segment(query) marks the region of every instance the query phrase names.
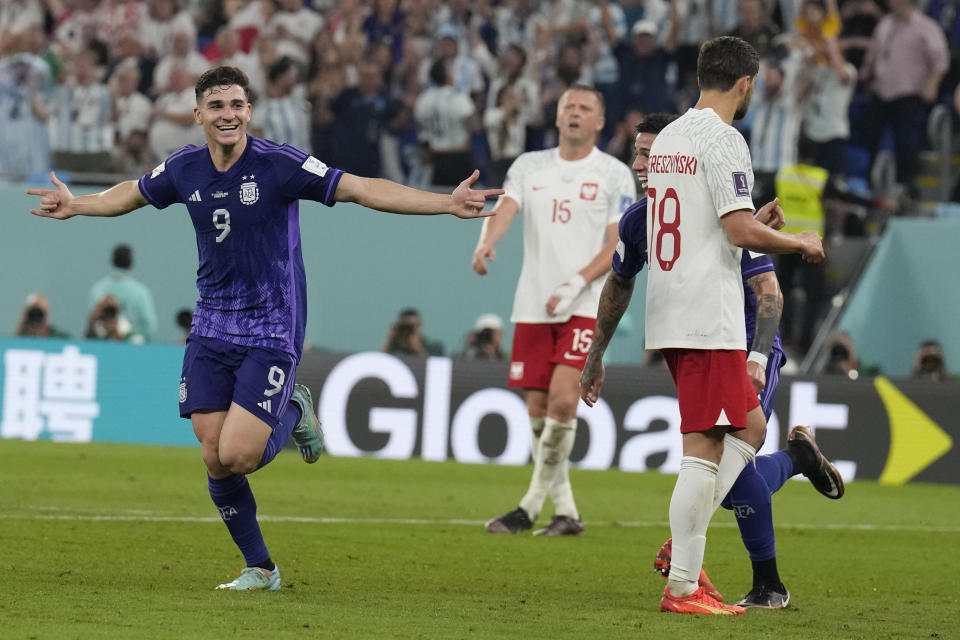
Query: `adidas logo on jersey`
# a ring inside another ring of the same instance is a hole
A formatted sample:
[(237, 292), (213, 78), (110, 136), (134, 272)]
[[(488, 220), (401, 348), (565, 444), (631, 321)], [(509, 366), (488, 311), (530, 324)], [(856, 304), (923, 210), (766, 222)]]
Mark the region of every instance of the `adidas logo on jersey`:
[(271, 412), (271, 399), (270, 401), (269, 399), (259, 403), (258, 402), (258, 406), (263, 409), (269, 413)]
[(189, 201), (194, 202), (201, 202), (201, 197), (198, 190), (195, 190), (191, 196), (189, 197)]

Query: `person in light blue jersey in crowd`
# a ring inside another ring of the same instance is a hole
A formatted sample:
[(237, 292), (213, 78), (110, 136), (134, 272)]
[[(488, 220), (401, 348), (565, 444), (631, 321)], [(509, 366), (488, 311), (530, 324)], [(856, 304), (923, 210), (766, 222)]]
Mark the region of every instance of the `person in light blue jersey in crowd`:
[[(802, 473), (810, 479), (816, 489), (828, 498), (839, 499), (844, 493), (843, 480), (835, 466), (820, 453), (811, 430), (805, 426), (795, 426), (790, 432), (786, 449), (767, 455), (761, 455), (745, 467), (721, 505), (734, 511), (743, 541), (753, 565), (753, 588), (737, 605), (746, 608), (783, 608), (789, 605), (790, 595), (780, 578), (777, 568), (771, 497), (791, 476)], [(751, 348), (746, 370), (760, 397), (760, 403), (766, 420), (771, 415), (779, 379), (779, 372), (786, 360), (778, 330), (783, 301), (770, 256), (743, 250), (741, 265), (745, 297), (746, 344)], [(620, 242), (612, 260), (613, 270), (605, 284), (599, 305), (597, 327), (581, 380), (581, 394), (598, 393), (604, 379), (603, 354), (630, 300), (635, 277), (647, 262), (647, 198), (643, 197), (628, 208), (619, 225)], [(645, 190), (648, 157), (651, 145), (659, 132), (677, 117), (667, 114), (649, 114), (637, 128), (634, 169)], [(656, 556), (655, 569), (665, 577), (669, 574), (673, 546), (669, 539)], [(702, 569), (698, 584), (719, 600), (723, 599)]]
[(293, 382), (303, 347), (307, 308), (305, 275), (299, 225), (298, 200), (309, 199), (330, 206), (339, 201), (353, 202), (368, 208), (397, 213), (426, 215), (444, 213), (470, 219), (491, 215), (483, 212), (486, 197), (499, 195), (502, 190), (472, 190), (476, 171), (449, 194), (421, 192), (386, 180), (359, 177), (331, 167), (297, 147), (278, 144), (246, 134), (252, 111), (246, 74), (234, 67), (218, 67), (203, 74), (196, 83), (195, 123), (203, 129), (206, 145), (183, 147), (138, 180), (126, 181), (98, 194), (76, 196), (51, 172), (54, 189), (29, 189), (27, 194), (40, 196), (39, 206), (31, 214), (63, 220), (78, 215), (116, 217), (150, 204), (161, 210), (175, 203), (184, 203), (195, 229), (199, 258), (197, 281), (199, 295), (185, 352), (179, 388), (180, 415), (191, 420), (207, 471), (209, 493), (246, 564), (238, 578), (217, 587), (228, 590), (280, 590), (281, 575), (264, 542), (256, 516), (257, 505), (246, 476), (269, 463), (291, 435), (305, 462), (315, 462), (324, 450), (323, 436), (309, 389)]
[(90, 306), (92, 310), (105, 295), (111, 295), (119, 302), (123, 314), (131, 324), (131, 333), (134, 342), (148, 342), (152, 340), (157, 329), (158, 323), (153, 296), (149, 289), (145, 284), (129, 275), (133, 264), (133, 253), (130, 245), (120, 244), (113, 249), (111, 262), (115, 270), (94, 283), (90, 292)]

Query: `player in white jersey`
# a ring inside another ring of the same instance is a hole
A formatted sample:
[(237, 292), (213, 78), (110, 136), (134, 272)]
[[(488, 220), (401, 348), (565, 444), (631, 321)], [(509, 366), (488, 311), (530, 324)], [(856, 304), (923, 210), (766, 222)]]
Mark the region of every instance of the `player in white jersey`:
[[(648, 170), (648, 237), (649, 265), (646, 312), (646, 348), (661, 350), (678, 387), (684, 455), (670, 506), (672, 560), (668, 583), (659, 609), (666, 612), (732, 615), (744, 613), (741, 607), (725, 605), (698, 586), (709, 520), (746, 464), (752, 460), (764, 439), (766, 421), (747, 372), (744, 297), (740, 265), (742, 248), (765, 253), (801, 253), (806, 260), (817, 262), (823, 259), (821, 240), (814, 231), (796, 235), (779, 232), (755, 219), (751, 193), (753, 178), (749, 151), (741, 134), (730, 125), (747, 113), (759, 65), (758, 53), (744, 41), (727, 35), (702, 44), (697, 71), (701, 95), (695, 107), (663, 129), (651, 146)], [(782, 226), (782, 213), (776, 200), (762, 207), (756, 218), (775, 220), (774, 227)]]
[(532, 528), (548, 494), (556, 511), (550, 525), (533, 533), (540, 535), (578, 535), (584, 531), (569, 482), (568, 461), (576, 436), (579, 375), (592, 339), (603, 275), (608, 271), (616, 243), (618, 220), (636, 196), (635, 179), (627, 166), (594, 146), (604, 123), (603, 98), (591, 87), (576, 85), (566, 90), (559, 100), (556, 124), (559, 132), (557, 148), (523, 154), (512, 163), (503, 186), (505, 191), (494, 209), (496, 215), (485, 222), (473, 258), (473, 268), (480, 276), (487, 273), (487, 260), (495, 258), (495, 247), (518, 212), (523, 211), (524, 257), (511, 317), (515, 325), (508, 384), (523, 389), (531, 424), (534, 470), (529, 489), (517, 508), (487, 522), (486, 529), (492, 533), (516, 533)]

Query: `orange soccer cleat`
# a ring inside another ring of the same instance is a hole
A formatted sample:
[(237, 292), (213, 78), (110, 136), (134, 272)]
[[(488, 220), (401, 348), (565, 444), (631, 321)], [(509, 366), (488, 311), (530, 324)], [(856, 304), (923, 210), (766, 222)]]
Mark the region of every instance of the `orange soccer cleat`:
[[(665, 580), (669, 576), (672, 554), (672, 538), (666, 541), (659, 551), (655, 559), (655, 571), (659, 572)], [(701, 567), (698, 583), (708, 595), (719, 602), (723, 602), (723, 597), (711, 582), (704, 569)]]

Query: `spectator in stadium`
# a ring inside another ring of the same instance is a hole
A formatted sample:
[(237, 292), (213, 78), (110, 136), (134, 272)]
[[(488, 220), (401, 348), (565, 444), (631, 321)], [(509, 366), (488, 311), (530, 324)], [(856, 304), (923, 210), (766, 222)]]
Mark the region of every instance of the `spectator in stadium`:
[[(499, 57), (498, 70), (491, 82), (487, 97), (486, 109), (495, 108), (499, 98), (501, 90), (505, 87), (510, 87), (518, 103), (518, 118), (526, 123), (526, 126), (539, 126), (543, 120), (542, 107), (539, 84), (534, 80), (528, 72), (526, 51), (520, 46), (515, 44), (509, 44), (502, 47)], [(525, 139), (517, 143), (526, 151)]]
[(372, 8), (362, 23), (361, 28), (370, 43), (387, 43), (390, 47), (393, 62), (398, 62), (402, 59), (404, 51), (405, 21), (405, 14), (398, 0), (373, 0)]
[(266, 34), (273, 39), (279, 56), (288, 56), (305, 68), (309, 62), (312, 42), (324, 25), (324, 18), (311, 7), (304, 6), (303, 0), (279, 0), (279, 7), (265, 27)]
[[(51, 173), (55, 189), (29, 189), (28, 194), (40, 197), (33, 215), (65, 220), (77, 215), (116, 217), (151, 204), (161, 209), (175, 203), (185, 204), (197, 226), (199, 298), (185, 355), (179, 396), (181, 415), (191, 420), (208, 474), (208, 491), (247, 564), (238, 578), (218, 587), (229, 590), (280, 590), (281, 576), (264, 542), (256, 516), (256, 503), (246, 476), (270, 462), (292, 435), (305, 461), (316, 462), (325, 447), (309, 389), (293, 384), (303, 345), (306, 307), (304, 275), (296, 205), (304, 197), (329, 205), (346, 200), (369, 208), (416, 215), (447, 213), (463, 218), (482, 217), (485, 198), (500, 194), (499, 190), (476, 191), (470, 188), (479, 175), (475, 171), (449, 195), (414, 190), (388, 181), (358, 177), (328, 166), (306, 152), (246, 135), (251, 112), (246, 75), (234, 67), (218, 67), (202, 75), (196, 86), (197, 106), (196, 123), (203, 132), (207, 145), (179, 150), (138, 181), (129, 180), (94, 195), (75, 196)], [(229, 207), (244, 214), (231, 220)]]
[[(758, 456), (755, 465), (746, 465), (721, 505), (734, 510), (741, 537), (749, 553), (753, 568), (753, 588), (737, 605), (752, 608), (784, 608), (789, 604), (790, 595), (780, 578), (776, 564), (775, 538), (770, 499), (791, 475), (813, 467), (812, 462), (819, 459), (820, 465), (814, 475), (818, 490), (835, 500), (843, 495), (843, 482), (836, 468), (819, 456), (813, 455), (812, 434), (805, 433), (806, 427), (797, 427), (802, 437), (789, 440), (786, 450), (772, 455)], [(759, 396), (764, 415), (769, 420), (776, 394), (780, 370), (787, 360), (780, 342), (778, 328), (782, 298), (772, 260), (769, 256), (744, 251), (740, 269), (744, 286), (747, 341), (751, 354), (747, 364), (748, 375)], [(581, 394), (598, 391), (603, 381), (603, 355), (629, 304), (636, 276), (647, 263), (647, 199), (645, 195), (626, 211), (619, 226), (620, 250), (613, 257), (613, 271), (608, 275), (598, 307), (597, 327), (581, 380)], [(667, 114), (650, 114), (635, 130), (635, 158), (632, 166), (642, 186), (646, 187), (650, 148), (658, 133), (677, 117)], [(668, 577), (673, 545), (668, 542), (655, 562), (655, 568)], [(700, 583), (714, 590), (705, 572), (701, 572)]]
[(535, 535), (581, 535), (583, 528), (568, 475), (569, 456), (576, 437), (579, 374), (593, 333), (602, 275), (607, 271), (616, 245), (617, 223), (625, 207), (636, 199), (635, 178), (625, 165), (596, 148), (597, 139), (603, 128), (604, 110), (602, 95), (591, 87), (576, 84), (561, 95), (555, 124), (559, 132), (559, 147), (520, 155), (510, 168), (504, 186), (505, 193), (494, 209), (496, 215), (484, 223), (471, 263), (477, 274), (486, 275), (497, 244), (522, 210), (525, 254), (511, 317), (515, 325), (508, 384), (522, 389), (530, 421), (534, 468), (529, 488), (517, 507), (485, 523), (489, 533), (518, 533), (532, 528), (549, 494), (556, 510), (552, 521)]
[(210, 67), (209, 61), (195, 49), (195, 35), (189, 29), (179, 28), (172, 35), (170, 51), (158, 61), (153, 74), (152, 95), (159, 95), (167, 91), (169, 83), (170, 74), (173, 67), (179, 67), (186, 70), (191, 78), (197, 78)]
[(144, 56), (149, 60), (156, 62), (169, 55), (173, 52), (174, 33), (185, 32), (190, 42), (195, 44), (197, 31), (195, 23), (190, 12), (181, 6), (181, 0), (147, 0), (144, 4), (145, 8), (139, 22), (139, 40), (143, 46)]
[(50, 66), (41, 58), (31, 53), (23, 52), (0, 58), (0, 174), (8, 176), (22, 176), (49, 170), (51, 163), (50, 141), (47, 123), (49, 96), (51, 85)]
[(88, 318), (87, 326), (84, 337), (88, 339), (98, 339), (116, 341), (142, 342), (142, 337), (132, 332), (131, 324), (124, 314), (121, 305), (113, 295), (105, 295), (97, 300)]
[(526, 113), (521, 104), (521, 98), (514, 87), (510, 85), (502, 85), (498, 91), (496, 104), (486, 110), (483, 117), (492, 161), (490, 176), (490, 184), (502, 184), (508, 168), (519, 155), (525, 151), (526, 131), (527, 124)]
[(937, 23), (917, 10), (914, 0), (890, 0), (891, 12), (881, 19), (873, 33), (862, 71), (862, 79), (868, 83), (871, 93), (863, 122), (864, 142), (874, 159), (884, 132), (888, 127), (892, 128), (896, 163), (896, 180), (911, 194), (917, 194), (913, 183), (917, 168), (916, 158), (930, 103), (937, 98), (940, 82), (948, 68), (949, 58), (946, 40), (943, 32)]
[[(792, 233), (814, 231), (823, 236), (825, 232), (825, 212), (823, 199), (830, 175), (826, 169), (816, 165), (817, 146), (806, 138), (801, 138), (797, 146), (797, 162), (780, 167), (776, 175), (776, 194), (786, 219), (784, 231)], [(802, 353), (806, 353), (812, 343), (821, 311), (826, 300), (826, 275), (824, 263), (809, 263), (796, 254), (777, 255), (777, 268), (783, 290), (783, 314), (782, 327), (785, 341), (794, 346)], [(802, 314), (797, 311), (797, 291), (803, 291)]]
[(605, 0), (593, 0), (583, 16), (584, 34), (589, 52), (588, 58), (592, 63), (593, 86), (603, 95), (606, 106), (606, 128), (602, 139), (609, 138), (622, 115), (625, 106), (621, 89), (619, 62), (614, 52), (627, 34), (628, 29), (623, 10), (618, 3)]
[(937, 382), (942, 382), (948, 380), (949, 376), (946, 368), (944, 355), (940, 343), (934, 340), (927, 340), (922, 343), (915, 355), (912, 370), (913, 378)]
[(422, 332), (422, 321), (419, 311), (413, 308), (406, 308), (400, 311), (395, 322), (390, 325), (382, 347), (382, 351), (396, 355), (425, 356), (431, 355), (440, 357), (444, 352), (443, 345), (439, 342), (428, 339)]
[(502, 320), (497, 314), (487, 313), (478, 317), (472, 329), (467, 335), (464, 347), (458, 357), (479, 360), (495, 360), (500, 361), (506, 359), (502, 348), (503, 326)]
[(631, 39), (629, 45), (621, 43), (617, 50), (621, 72), (620, 79), (623, 88), (625, 104), (644, 113), (659, 112), (674, 112), (678, 109), (673, 98), (674, 88), (668, 80), (668, 71), (674, 63), (674, 54), (679, 23), (674, 2), (671, 6), (671, 20), (663, 44), (658, 43), (658, 29), (656, 24), (649, 20), (640, 20), (634, 23), (631, 29)]
[(229, 25), (224, 25), (218, 30), (215, 39), (218, 55), (215, 61), (217, 66), (233, 66), (241, 69), (246, 73), (256, 96), (263, 96), (266, 90), (266, 83), (264, 70), (255, 54), (244, 51), (241, 47), (241, 35), (237, 29)]
[[(405, 118), (409, 118), (409, 113), (400, 102), (392, 98), (383, 84), (383, 69), (374, 61), (364, 60), (358, 66), (358, 81), (356, 86), (343, 88), (330, 102), (330, 108), (335, 117), (332, 133), (332, 157), (344, 171), (379, 177), (384, 175), (381, 150), (381, 138), (384, 132), (398, 130)], [(464, 174), (461, 166), (460, 170), (465, 176), (473, 167), (469, 165)]]
[(805, 102), (808, 92), (808, 70), (804, 68), (800, 53), (783, 50), (764, 60), (761, 68), (762, 84), (753, 100), (752, 113), (753, 117), (750, 132), (750, 148), (755, 178), (754, 197), (758, 202), (770, 202), (775, 196), (775, 176), (780, 167), (796, 163), (796, 151), (805, 108)]
[(113, 248), (111, 259), (113, 271), (93, 284), (89, 296), (91, 308), (95, 307), (105, 296), (112, 296), (120, 306), (124, 315), (131, 325), (130, 333), (140, 336), (143, 341), (152, 341), (156, 332), (158, 324), (153, 295), (146, 285), (132, 276), (133, 254), (130, 245), (122, 244)]
[(81, 51), (90, 47), (95, 39), (97, 27), (97, 16), (98, 0), (68, 0), (65, 4), (67, 9), (53, 28), (52, 37), (62, 57), (67, 59), (71, 58)]
[(871, 36), (879, 20), (883, 17), (884, 13), (875, 0), (845, 0), (839, 7), (842, 25), (838, 43), (845, 58), (850, 62), (860, 71), (867, 51), (870, 45)]
[(192, 327), (193, 313), (191, 309), (187, 308), (180, 308), (175, 315), (175, 323), (180, 331), (180, 334), (177, 340), (178, 344), (185, 344), (189, 338)]
[(617, 158), (622, 162), (629, 165), (633, 161), (634, 151), (633, 141), (636, 136), (636, 128), (644, 119), (644, 115), (641, 111), (634, 109), (628, 109), (621, 120), (618, 124), (614, 135), (603, 150)]
[[(430, 82), (437, 83), (433, 78), (431, 69), (434, 61), (438, 59), (444, 61), (451, 74), (451, 84), (458, 93), (475, 98), (482, 97), (485, 86), (485, 82), (479, 65), (468, 52), (462, 51), (460, 46), (461, 32), (457, 26), (447, 23), (438, 27), (435, 33), (434, 48), (434, 59), (427, 58), (423, 61), (420, 71), (421, 82), (425, 85)], [(476, 98), (475, 103), (482, 105), (483, 101)]]
[(845, 172), (844, 162), (845, 152), (850, 133), (849, 111), (857, 83), (857, 72), (855, 67), (844, 59), (836, 39), (830, 37), (818, 48), (813, 46), (800, 50), (806, 65), (812, 68), (809, 93), (803, 125), (803, 135), (816, 146), (812, 162), (837, 176)]
[(430, 69), (431, 86), (418, 97), (414, 107), (414, 117), (421, 135), (421, 141), (428, 148), (433, 169), (432, 184), (444, 186), (454, 184), (466, 168), (474, 165), (470, 149), (470, 132), (475, 109), (473, 101), (466, 95), (457, 91), (453, 85), (453, 78), (446, 59), (441, 58), (434, 61)]
[(187, 71), (179, 67), (175, 67), (171, 70), (168, 91), (158, 97), (154, 106), (153, 115), (148, 134), (148, 142), (150, 150), (155, 160), (161, 159), (185, 145), (202, 143), (202, 134), (195, 125), (193, 109), (197, 106), (191, 79)]
[(775, 40), (780, 32), (776, 25), (772, 22), (763, 0), (740, 0), (738, 12), (739, 16), (739, 22), (735, 28), (726, 35), (738, 37), (746, 41), (757, 50), (762, 59), (773, 49)]
[(109, 82), (109, 87), (113, 108), (113, 119), (116, 136), (116, 146), (114, 150), (114, 163), (118, 171), (123, 172), (139, 173), (145, 171), (151, 164), (152, 159), (147, 142), (147, 134), (154, 105), (148, 98), (137, 90), (141, 76), (136, 58), (127, 58), (117, 65)]
[(27, 296), (25, 306), (21, 313), (15, 332), (15, 336), (30, 337), (70, 338), (70, 336), (50, 323), (50, 307), (48, 299), (43, 295), (32, 293)]
[(49, 116), (50, 139), (53, 152), (53, 167), (69, 171), (90, 172), (111, 172), (113, 168), (114, 131), (112, 117), (112, 103), (108, 87), (98, 80), (97, 55), (91, 50), (84, 50), (73, 59), (67, 81), (58, 87), (51, 102)]
[(31, 28), (43, 28), (45, 8), (42, 0), (8, 0), (0, 5), (0, 54), (22, 50), (23, 46), (22, 38)]
[(829, 375), (842, 375), (855, 380), (859, 377), (859, 360), (852, 339), (846, 332), (839, 331), (833, 337), (830, 343), (828, 354), (828, 358), (822, 373)]
[[(139, 57), (143, 52), (144, 47), (140, 39), (140, 32), (141, 24), (145, 19), (143, 12), (144, 4), (139, 0), (101, 0), (96, 11), (96, 30), (94, 40), (105, 44), (108, 49), (109, 59), (113, 61), (120, 60), (130, 56)], [(152, 75), (147, 75), (146, 80), (152, 79)]]
[(255, 120), (264, 137), (279, 144), (288, 143), (303, 149), (310, 149), (310, 120), (311, 106), (306, 98), (305, 86), (301, 82), (299, 65), (291, 58), (284, 56), (271, 65), (267, 72), (267, 92), (260, 104)]

